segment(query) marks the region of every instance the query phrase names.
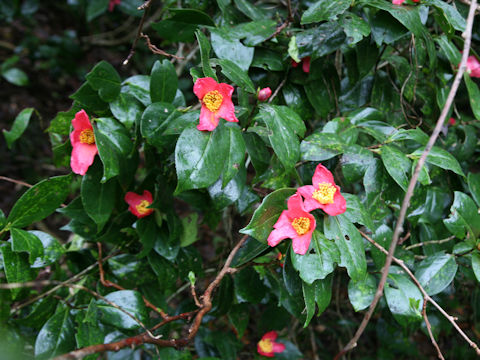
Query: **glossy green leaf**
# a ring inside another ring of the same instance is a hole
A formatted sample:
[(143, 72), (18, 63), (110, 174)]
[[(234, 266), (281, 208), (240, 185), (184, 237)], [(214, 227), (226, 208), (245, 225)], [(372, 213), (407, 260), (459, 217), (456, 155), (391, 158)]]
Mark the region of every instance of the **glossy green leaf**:
[(197, 225), (198, 219), (198, 213), (193, 213), (182, 219), (181, 218), (183, 229), (182, 233), (180, 237), (180, 243), (181, 247), (189, 246), (198, 240), (198, 223)]
[(29, 255), (29, 262), (31, 265), (34, 264), (35, 260), (43, 255), (44, 251), (42, 243), (38, 237), (32, 233), (15, 228), (10, 229), (12, 241), (11, 246), (13, 252), (27, 252)]
[(458, 266), (455, 260), (455, 256), (441, 252), (429, 256), (425, 259), (416, 267), (415, 276), (428, 294), (432, 296), (442, 292), (453, 280), (457, 271)]
[(443, 1), (439, 0), (426, 0), (424, 5), (432, 5), (439, 11), (443, 12), (448, 22), (452, 25), (454, 29), (461, 32), (465, 31), (466, 25), (466, 21), (464, 17), (462, 17), (457, 9), (457, 7)]
[[(0, 245), (0, 250), (3, 256), (3, 269), (8, 283), (20, 283), (29, 281), (33, 280), (36, 276), (35, 271), (31, 269), (29, 263), (27, 254), (21, 253), (12, 252), (10, 244), (5, 243)], [(22, 290), (21, 288), (15, 288), (11, 289), (12, 299), (14, 300)]]
[(340, 252), (340, 261), (339, 265), (347, 268), (347, 272), (352, 280), (357, 281), (364, 279), (366, 275), (366, 259), (363, 241), (357, 229), (344, 214), (334, 216), (326, 216), (324, 223), (324, 231), (326, 239), (334, 240)]
[(438, 44), (441, 50), (446, 57), (452, 65), (458, 65), (461, 61), (461, 54), (457, 47), (450, 41), (446, 35), (442, 35), (440, 36), (435, 38), (436, 43)]
[(164, 134), (172, 125), (176, 123), (176, 120), (179, 114), (173, 105), (166, 103), (151, 103), (145, 110), (140, 121), (140, 130), (143, 137), (146, 138), (148, 143), (160, 148), (165, 145), (167, 140)]
[(305, 301), (306, 313), (306, 319), (304, 324), (304, 328), (307, 327), (313, 317), (315, 313), (316, 306), (315, 305), (315, 285), (313, 284), (309, 284), (303, 281), (302, 285), (304, 301)]
[(15, 119), (12, 126), (11, 130), (7, 131), (6, 129), (2, 130), (9, 149), (11, 149), (12, 145), (17, 139), (21, 137), (21, 136), (28, 126), (31, 116), (34, 110), (33, 108), (26, 108), (19, 113)]
[(1, 72), (1, 75), (10, 83), (14, 85), (20, 86), (24, 86), (28, 85), (29, 81), (28, 75), (22, 70), (18, 68), (13, 67), (8, 69)]
[(171, 103), (174, 99), (177, 91), (178, 85), (178, 80), (175, 69), (172, 63), (165, 59), (161, 63), (158, 59), (154, 64), (151, 72), (150, 79), (150, 94), (152, 103), (159, 102)]
[[(129, 290), (122, 290), (110, 293), (105, 296), (106, 299), (121, 308), (135, 317), (143, 323), (147, 320), (147, 311), (141, 295), (137, 291)], [(127, 330), (131, 330), (140, 328), (140, 324), (125, 313), (102, 300), (97, 300), (97, 306), (101, 313), (100, 320), (104, 323)]]
[(420, 291), (410, 280), (405, 274), (391, 274), (388, 275), (389, 280), (392, 281), (392, 285), (387, 283), (384, 290), (386, 299), (388, 306), (394, 317), (401, 325), (405, 327), (413, 323), (414, 324), (419, 322), (423, 319), (421, 314), (423, 303), (423, 297)]
[(210, 65), (210, 56), (211, 46), (206, 36), (198, 29), (195, 34), (200, 48), (201, 60), (203, 72), (206, 77), (210, 77), (218, 81), (215, 73), (212, 69)]
[(238, 9), (239, 10), (248, 17), (253, 20), (262, 20), (264, 19), (266, 15), (262, 8), (258, 6), (253, 5), (252, 3), (247, 0), (234, 0), (234, 2)]
[(69, 187), (71, 180), (71, 175), (54, 177), (41, 181), (25, 192), (19, 200), (15, 204), (10, 212), (7, 221), (12, 227), (23, 227), (35, 222), (43, 219), (55, 211), (66, 199), (70, 191)]
[(342, 26), (347, 38), (347, 43), (351, 46), (357, 43), (367, 36), (370, 35), (371, 31), (370, 27), (366, 21), (362, 18), (350, 12), (345, 12), (341, 18), (341, 26)]
[(43, 253), (41, 257), (36, 259), (34, 263), (31, 267), (34, 268), (42, 268), (55, 262), (65, 253), (65, 249), (56, 238), (49, 234), (44, 232), (35, 230), (32, 230), (28, 233), (35, 235), (40, 241), (42, 245)]
[(360, 311), (365, 309), (370, 306), (375, 294), (377, 287), (377, 283), (374, 276), (368, 274), (366, 278), (362, 280), (356, 281), (350, 280), (348, 286), (348, 295), (350, 302), (356, 312)]
[(246, 147), (245, 142), (242, 136), (242, 132), (238, 126), (234, 124), (227, 124), (226, 129), (226, 134), (225, 134), (228, 138), (229, 145), (228, 146), (228, 153), (225, 162), (225, 166), (223, 170), (222, 187), (224, 187), (235, 177), (244, 161), (245, 157)]
[(344, 12), (350, 7), (351, 1), (349, 0), (339, 0), (335, 1), (325, 0), (318, 0), (305, 11), (302, 16), (301, 20), (301, 24), (306, 24), (328, 20), (336, 20), (338, 15), (342, 14)]
[(248, 75), (248, 73), (241, 68), (235, 63), (227, 59), (219, 59), (218, 62), (222, 69), (222, 73), (235, 84), (247, 91), (253, 94), (257, 93), (256, 92), (255, 88), (251, 80)]
[(242, 265), (250, 261), (258, 256), (266, 250), (270, 248), (267, 244), (258, 241), (252, 237), (248, 237), (244, 244), (239, 250), (233, 259), (231, 265), (233, 267), (237, 267)]
[(266, 124), (269, 131), (268, 136), (273, 149), (287, 171), (292, 170), (299, 159), (300, 151), (300, 146), (298, 136), (303, 137), (306, 130), (303, 122), (299, 116), (292, 110), (285, 106), (265, 105), (260, 106), (259, 118)]
[(469, 99), (471, 107), (471, 108), (476, 119), (480, 119), (480, 91), (476, 83), (473, 81), (468, 73), (464, 73), (464, 81), (468, 91)]
[[(462, 170), (459, 163), (456, 158), (447, 151), (443, 149), (436, 146), (433, 146), (426, 159), (426, 162), (444, 169), (453, 171), (457, 174), (466, 177)], [(411, 154), (412, 157), (420, 158), (424, 150), (424, 147), (421, 147)]]
[(106, 102), (110, 102), (116, 99), (120, 92), (121, 85), (121, 81), (120, 77), (115, 69), (112, 65), (107, 62), (102, 60), (86, 75), (87, 80), (89, 84), (93, 89), (97, 90), (99, 95), (102, 100)]
[(450, 209), (451, 215), (446, 219), (442, 221), (450, 232), (460, 239), (466, 238), (465, 237), (468, 232), (472, 236), (476, 237), (480, 236), (480, 215), (478, 212), (478, 208), (474, 201), (467, 195), (461, 192), (455, 191), (454, 194), (454, 201)]
[(357, 223), (361, 224), (365, 226), (369, 229), (373, 230), (374, 228), (373, 222), (370, 214), (366, 211), (365, 207), (358, 197), (358, 196), (351, 194), (346, 193), (342, 193), (342, 194), (346, 200), (347, 205), (347, 209), (344, 215), (353, 223)]
[(81, 197), (84, 209), (91, 219), (96, 222), (99, 232), (108, 220), (113, 210), (115, 203), (115, 196), (116, 184), (114, 180), (110, 180), (104, 183), (101, 183), (103, 172), (100, 164), (97, 162), (91, 166), (88, 172), (83, 176), (81, 186)]
[(302, 160), (311, 161), (322, 161), (327, 160), (336, 156), (342, 153), (345, 147), (343, 140), (337, 135), (332, 133), (324, 133), (316, 132), (304, 139), (301, 143), (300, 148), (301, 156)]
[(313, 56), (315, 59), (331, 53), (337, 50), (344, 43), (346, 36), (343, 30), (337, 22), (332, 21), (323, 23), (317, 27), (303, 31), (296, 35), (296, 42), (299, 52), (299, 57), (302, 58), (306, 56)]
[(327, 308), (330, 303), (332, 294), (332, 282), (333, 276), (328, 276), (324, 279), (320, 280), (316, 280), (313, 284), (315, 287), (315, 299), (317, 304), (318, 310), (318, 316)]
[(244, 71), (248, 71), (253, 59), (254, 48), (244, 46), (239, 40), (234, 38), (226, 29), (218, 28), (210, 29), (211, 35), (211, 41), (213, 49), (218, 58), (229, 60), (236, 64), (240, 68)]
[(237, 336), (238, 340), (242, 338), (247, 328), (250, 318), (249, 314), (249, 310), (248, 304), (235, 304), (228, 313), (228, 317), (230, 322), (234, 327), (236, 331)]
[(146, 75), (135, 75), (126, 79), (122, 84), (122, 93), (127, 93), (133, 96), (138, 100), (145, 106), (147, 106), (151, 103), (150, 90), (150, 76)]
[(141, 103), (132, 95), (128, 93), (120, 93), (118, 97), (114, 101), (109, 104), (111, 111), (115, 118), (121, 122), (127, 129), (131, 129), (132, 125), (139, 121), (143, 111), (143, 107)]
[(273, 226), (277, 221), (282, 211), (287, 208), (287, 199), (296, 192), (296, 189), (290, 188), (283, 188), (275, 191), (265, 197), (262, 203), (255, 211), (248, 225), (239, 231), (240, 233), (249, 235), (262, 242), (266, 242), (269, 235), (273, 230)]
[(35, 359), (50, 359), (56, 356), (69, 352), (75, 348), (75, 327), (73, 318), (70, 314), (70, 309), (66, 308), (58, 312), (47, 321), (39, 332), (35, 342)]
[(340, 263), (340, 253), (335, 243), (327, 239), (320, 231), (315, 230), (312, 235), (312, 241), (309, 250), (305, 255), (297, 255), (291, 248), (290, 255), (293, 266), (299, 273), (301, 279), (306, 283), (311, 284), (316, 280), (325, 278), (326, 276), (334, 271), (336, 263)]
[(102, 14), (106, 12), (109, 4), (109, 0), (100, 0), (98, 1), (88, 2), (86, 10), (86, 15), (87, 23), (91, 21)]
[(381, 158), (384, 165), (387, 171), (390, 175), (401, 188), (406, 191), (408, 186), (409, 180), (408, 175), (410, 174), (411, 166), (411, 162), (404, 153), (399, 150), (398, 148), (387, 145), (383, 145), (381, 149)]
[(468, 182), (468, 187), (470, 191), (473, 198), (479, 207), (480, 207), (480, 173), (469, 173), (467, 178)]
[(473, 271), (478, 281), (480, 282), (480, 253), (476, 252), (475, 251), (472, 255), (472, 258), (471, 262)]
[(212, 132), (206, 132), (200, 131), (195, 128), (188, 128), (183, 131), (178, 140), (175, 150), (175, 160), (178, 183), (175, 193), (179, 193), (186, 190), (207, 187), (217, 181), (224, 167), (224, 164), (228, 154), (228, 140), (225, 127), (220, 125)]
[(141, 243), (142, 243), (143, 247), (142, 251), (136, 256), (139, 258), (141, 258), (147, 255), (154, 246), (157, 238), (157, 234), (158, 228), (155, 221), (154, 216), (149, 216), (139, 219), (136, 223), (136, 229)]
[(152, 269), (157, 277), (162, 288), (166, 289), (175, 288), (177, 277), (177, 271), (172, 263), (171, 263), (163, 257), (159, 255), (155, 252), (150, 252), (148, 255), (148, 261)]
[(244, 38), (243, 43), (248, 46), (255, 46), (260, 44), (270, 37), (276, 30), (277, 22), (271, 19), (262, 18), (257, 21), (254, 21), (240, 24), (234, 27), (233, 31), (237, 37), (241, 39)]

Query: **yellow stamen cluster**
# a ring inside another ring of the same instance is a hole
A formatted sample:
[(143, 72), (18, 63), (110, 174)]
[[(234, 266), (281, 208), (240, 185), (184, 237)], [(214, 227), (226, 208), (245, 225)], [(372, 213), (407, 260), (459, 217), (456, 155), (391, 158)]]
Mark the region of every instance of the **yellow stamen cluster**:
[(223, 96), (221, 95), (219, 91), (216, 90), (208, 92), (202, 99), (204, 105), (206, 106), (209, 111), (214, 112), (218, 111), (221, 105), (223, 100)]
[(92, 129), (86, 129), (82, 131), (81, 132), (79, 138), (79, 139), (81, 143), (90, 144), (94, 144), (95, 142), (95, 138), (94, 133)]
[(273, 344), (271, 340), (272, 339), (262, 339), (258, 344), (261, 350), (265, 353), (271, 353), (273, 350)]
[(152, 209), (149, 209), (146, 207), (150, 206), (151, 203), (146, 200), (142, 200), (139, 204), (135, 206), (137, 211), (141, 214), (143, 215), (152, 211)]
[(294, 229), (297, 233), (299, 235), (303, 235), (309, 231), (310, 227), (310, 219), (306, 217), (298, 217), (293, 220), (291, 224)]
[(336, 187), (329, 183), (321, 183), (318, 185), (318, 189), (313, 192), (312, 197), (316, 200), (321, 204), (329, 204), (334, 203), (334, 196), (337, 190)]

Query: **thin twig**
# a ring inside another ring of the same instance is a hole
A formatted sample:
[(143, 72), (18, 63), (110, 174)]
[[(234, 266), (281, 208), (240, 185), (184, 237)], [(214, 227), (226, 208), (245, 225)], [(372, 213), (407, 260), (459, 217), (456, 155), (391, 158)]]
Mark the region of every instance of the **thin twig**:
[(439, 359), (444, 360), (446, 360), (445, 359), (433, 335), (430, 322), (429, 323), (428, 317), (426, 313), (426, 308), (428, 301), (426, 298), (424, 298), (422, 311), (422, 315), (424, 319), (427, 329), (430, 339), (437, 351)]
[(2, 176), (0, 176), (0, 180), (3, 180), (20, 185), (31, 188), (33, 185), (27, 183), (22, 181), (13, 179), (8, 177)]
[(438, 240), (433, 240), (422, 242), (415, 244), (413, 244), (407, 247), (405, 247), (405, 250), (411, 250), (411, 249), (423, 246), (434, 244), (440, 244), (448, 242), (456, 238), (455, 237), (454, 235), (453, 235), (449, 237), (444, 239)]
[(444, 106), (431, 136), (418, 162), (404, 197), (387, 256), (380, 281), (373, 300), (354, 336), (345, 347), (334, 359), (338, 359), (344, 354), (354, 348), (357, 344), (358, 340), (363, 333), (382, 295), (387, 278), (390, 266), (392, 262), (394, 253), (398, 240), (403, 229), (403, 225), (411, 198), (421, 170), (425, 162), (427, 156), (434, 144), (440, 132), (455, 96), (466, 67), (466, 64), (470, 49), (472, 29), (477, 1), (472, 0), (467, 19), (466, 31), (463, 34), (465, 41), (460, 65)]
[(183, 57), (178, 56), (171, 54), (170, 54), (152, 44), (148, 35), (141, 33), (140, 36), (146, 40), (147, 46), (151, 52), (155, 54), (173, 58), (178, 60), (182, 60), (185, 58)]
[(280, 90), (284, 85), (287, 79), (287, 77), (285, 77), (276, 89), (268, 101), (268, 103), (271, 103), (273, 100), (277, 95)]
[(147, 0), (139, 9), (144, 10), (144, 12), (140, 21), (135, 38), (133, 43), (129, 54), (123, 63), (124, 66), (128, 64), (129, 60), (133, 57), (138, 41), (141, 36), (143, 28), (144, 23), (146, 18), (151, 1)]

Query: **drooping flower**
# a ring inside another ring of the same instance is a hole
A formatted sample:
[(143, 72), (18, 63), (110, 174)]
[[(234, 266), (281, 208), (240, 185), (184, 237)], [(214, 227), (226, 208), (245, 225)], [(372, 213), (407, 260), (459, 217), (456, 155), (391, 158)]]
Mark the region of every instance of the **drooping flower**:
[(269, 245), (273, 247), (279, 244), (283, 240), (287, 238), (292, 239), (292, 246), (295, 253), (303, 255), (307, 252), (311, 241), (312, 234), (316, 226), (315, 219), (310, 213), (305, 210), (304, 204), (300, 195), (297, 193), (288, 198), (288, 210), (284, 210), (277, 221), (274, 225), (274, 229), (268, 237), (267, 241)]
[(111, 12), (113, 11), (116, 5), (120, 5), (121, 1), (122, 0), (110, 0), (109, 3), (108, 7), (108, 11)]
[(346, 199), (341, 195), (339, 186), (336, 185), (332, 174), (328, 169), (321, 164), (318, 164), (315, 170), (312, 180), (312, 185), (301, 186), (297, 191), (305, 198), (304, 204), (306, 211), (311, 211), (315, 209), (321, 209), (329, 215), (334, 216), (344, 213), (346, 210)]
[(473, 55), (472, 55), (468, 57), (466, 65), (467, 67), (467, 72), (470, 76), (471, 77), (480, 77), (480, 63), (477, 58)]
[(257, 344), (257, 352), (261, 355), (268, 357), (274, 357), (274, 354), (283, 352), (287, 347), (283, 344), (275, 341), (278, 336), (276, 331), (271, 331), (264, 334), (261, 339)]
[[(311, 60), (310, 56), (308, 56), (301, 59), (302, 68), (303, 72), (308, 73), (309, 73), (310, 69), (310, 60)], [(296, 62), (296, 61), (292, 59), (291, 65), (295, 68), (300, 64)]]
[(270, 88), (271, 87), (267, 87), (262, 89), (258, 92), (258, 96), (257, 97), (259, 101), (265, 101), (271, 96), (272, 92)]
[(142, 218), (147, 216), (153, 213), (154, 209), (148, 208), (153, 202), (153, 198), (151, 193), (147, 190), (144, 190), (143, 195), (140, 195), (133, 192), (127, 192), (125, 196), (125, 200), (129, 205), (129, 211), (133, 214), (138, 218)]
[(239, 122), (235, 115), (235, 109), (231, 99), (234, 89), (231, 85), (224, 83), (217, 83), (213, 78), (208, 77), (204, 78), (198, 78), (194, 85), (193, 91), (202, 103), (199, 124), (196, 129), (201, 130), (212, 131), (217, 127), (220, 117), (230, 122)]
[(93, 128), (86, 112), (83, 109), (75, 114), (75, 118), (71, 120), (74, 130), (70, 134), (70, 139), (72, 146), (72, 151), (70, 164), (73, 172), (84, 176), (90, 165), (92, 165), (95, 156), (98, 152), (97, 146), (95, 142), (95, 138)]

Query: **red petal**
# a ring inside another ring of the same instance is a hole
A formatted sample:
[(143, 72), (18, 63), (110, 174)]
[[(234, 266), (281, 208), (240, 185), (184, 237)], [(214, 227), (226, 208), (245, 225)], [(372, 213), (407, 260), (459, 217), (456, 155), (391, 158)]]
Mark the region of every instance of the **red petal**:
[(297, 192), (301, 194), (304, 198), (304, 202), (303, 203), (304, 207), (307, 212), (311, 212), (313, 210), (320, 208), (319, 203), (319, 202), (314, 199), (313, 199), (312, 195), (315, 190), (315, 187), (311, 185), (307, 185), (301, 187), (297, 189)]
[(72, 151), (70, 164), (73, 172), (80, 175), (85, 175), (90, 165), (92, 165), (94, 158), (98, 151), (96, 144), (91, 144), (77, 143), (73, 145), (73, 149)]
[(330, 204), (325, 204), (321, 207), (324, 212), (331, 216), (335, 216), (344, 213), (346, 210), (346, 201), (342, 194), (340, 192), (340, 188), (336, 185), (337, 190), (334, 196), (334, 202)]
[(219, 122), (220, 116), (210, 111), (204, 106), (202, 105), (201, 109), (199, 125), (197, 125), (197, 129), (203, 131), (213, 131), (217, 126)]
[(205, 78), (198, 78), (194, 85), (193, 90), (193, 91), (197, 97), (201, 100), (202, 100), (206, 93), (211, 92), (209, 91), (217, 90), (219, 84), (212, 78), (211, 77), (207, 77)]
[[(125, 201), (131, 206), (135, 206), (139, 204), (140, 204), (143, 199), (144, 198), (140, 195), (133, 192), (127, 192), (124, 198)], [(145, 195), (145, 192), (144, 193)]]
[(72, 123), (74, 130), (77, 130), (81, 131), (87, 129), (92, 129), (92, 125), (91, 124), (88, 115), (83, 109), (76, 113), (75, 117), (72, 121)]
[(270, 234), (268, 237), (267, 241), (269, 246), (274, 247), (278, 245), (281, 241), (289, 237), (289, 236), (285, 234), (286, 233), (281, 230), (283, 229), (274, 229)]
[(276, 341), (273, 345), (273, 352), (276, 353), (280, 353), (284, 351), (285, 351), (286, 347), (283, 343), (277, 343)]
[(220, 117), (230, 122), (238, 122), (238, 120), (235, 115), (235, 109), (231, 99), (225, 98), (224, 98), (222, 103), (217, 113), (216, 112), (216, 116)]
[(291, 62), (291, 66), (295, 68), (300, 64), (298, 63), (294, 60), (292, 58)]
[(307, 234), (298, 237), (292, 240), (292, 245), (293, 249), (296, 254), (303, 255), (307, 252), (310, 245), (311, 239), (311, 233), (307, 233)]
[(302, 69), (305, 73), (309, 73), (310, 69), (310, 57), (306, 57), (302, 59)]
[(275, 341), (277, 339), (278, 335), (276, 331), (274, 330), (273, 330), (266, 333), (262, 336), (262, 340), (269, 339), (273, 341)]
[(335, 184), (334, 179), (332, 174), (326, 167), (321, 164), (318, 164), (315, 170), (314, 174), (312, 178), (312, 182), (315, 189), (318, 188), (318, 184), (321, 183), (326, 183)]
[(150, 191), (146, 190), (144, 190), (143, 195), (143, 199), (148, 201), (150, 204), (153, 203), (153, 197)]

